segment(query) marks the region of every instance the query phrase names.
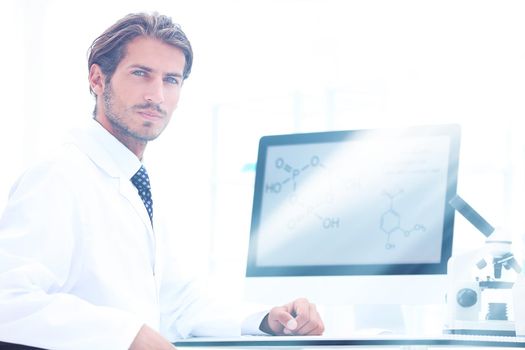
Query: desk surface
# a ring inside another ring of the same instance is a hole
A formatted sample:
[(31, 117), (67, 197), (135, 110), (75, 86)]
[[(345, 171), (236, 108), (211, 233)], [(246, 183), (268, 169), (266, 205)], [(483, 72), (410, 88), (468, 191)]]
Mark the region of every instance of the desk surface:
[(303, 337), (281, 336), (277, 337), (267, 336), (247, 336), (232, 338), (193, 338), (177, 341), (173, 344), (177, 347), (182, 348), (188, 347), (197, 348), (207, 347), (224, 348), (298, 348), (339, 347), (343, 348), (358, 347), (401, 347), (420, 346), (432, 348), (433, 347), (482, 347), (505, 348), (525, 348), (525, 337), (517, 337), (471, 336), (448, 335), (425, 337), (410, 337), (398, 335), (382, 335), (367, 338), (361, 337), (326, 337), (322, 336), (312, 337)]

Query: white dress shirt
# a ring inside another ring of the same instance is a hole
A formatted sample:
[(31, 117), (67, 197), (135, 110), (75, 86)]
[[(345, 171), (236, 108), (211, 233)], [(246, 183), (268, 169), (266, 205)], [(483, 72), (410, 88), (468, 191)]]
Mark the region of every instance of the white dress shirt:
[[(155, 212), (152, 225), (143, 203), (130, 179), (141, 166), (139, 159), (100, 125), (94, 120), (88, 128), (74, 132), (71, 140), (48, 160), (40, 163), (24, 173), (12, 188), (7, 206), (0, 220), (0, 341), (9, 342), (54, 349), (128, 349), (143, 323), (158, 330), (170, 340), (183, 337), (206, 335), (234, 336), (240, 334), (241, 324), (233, 318), (225, 323), (219, 310), (211, 307), (191, 279), (185, 279), (180, 267), (172, 261), (166, 262), (167, 237)], [(250, 318), (251, 324), (243, 325), (244, 332), (258, 333), (257, 327), (262, 315)]]

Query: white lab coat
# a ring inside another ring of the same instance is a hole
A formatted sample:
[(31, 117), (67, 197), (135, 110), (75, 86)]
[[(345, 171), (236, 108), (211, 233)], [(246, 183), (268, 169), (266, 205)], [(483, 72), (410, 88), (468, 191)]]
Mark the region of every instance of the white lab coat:
[(52, 349), (128, 349), (143, 323), (161, 331), (168, 339), (197, 335), (239, 335), (241, 326), (234, 320), (216, 323), (211, 317), (217, 317), (195, 290), (191, 281), (182, 279), (174, 263), (165, 261), (166, 236), (154, 212), (154, 231), (144, 206), (130, 179), (142, 163), (94, 120), (88, 129), (75, 133), (73, 139), (54, 156), (25, 172), (12, 188), (7, 207), (0, 220), (0, 341), (17, 343)]

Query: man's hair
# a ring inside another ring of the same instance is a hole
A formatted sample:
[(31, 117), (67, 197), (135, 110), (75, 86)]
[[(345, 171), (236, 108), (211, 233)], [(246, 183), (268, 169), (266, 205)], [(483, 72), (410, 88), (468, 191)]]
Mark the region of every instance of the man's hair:
[[(109, 83), (118, 65), (125, 55), (127, 44), (135, 38), (141, 36), (150, 37), (177, 48), (181, 50), (185, 57), (185, 65), (183, 73), (183, 79), (187, 79), (191, 71), (193, 56), (192, 48), (188, 39), (178, 24), (172, 22), (171, 18), (157, 13), (149, 14), (145, 13), (128, 14), (109, 28), (104, 33), (94, 40), (88, 51), (88, 70), (94, 64), (98, 64), (106, 78), (106, 83)], [(91, 94), (94, 93), (90, 87)]]

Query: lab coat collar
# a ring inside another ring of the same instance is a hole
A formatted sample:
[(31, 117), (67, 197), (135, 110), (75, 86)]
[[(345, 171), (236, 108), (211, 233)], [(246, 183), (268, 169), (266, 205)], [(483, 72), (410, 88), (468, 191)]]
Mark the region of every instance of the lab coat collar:
[(136, 155), (120, 142), (99, 123), (94, 119), (85, 127), (71, 132), (73, 138), (71, 142), (76, 145), (100, 168), (117, 181), (115, 185), (118, 186), (120, 192), (132, 205), (144, 223), (153, 239), (153, 228), (149, 217), (144, 205), (130, 179), (140, 168), (142, 164)]
[(142, 164), (138, 158), (124, 145), (100, 124), (96, 120), (92, 119), (88, 125), (80, 130), (74, 130), (72, 133), (74, 140), (73, 142), (79, 145), (82, 150), (100, 167), (112, 177), (119, 178), (126, 180), (130, 180), (135, 173), (139, 170)]

